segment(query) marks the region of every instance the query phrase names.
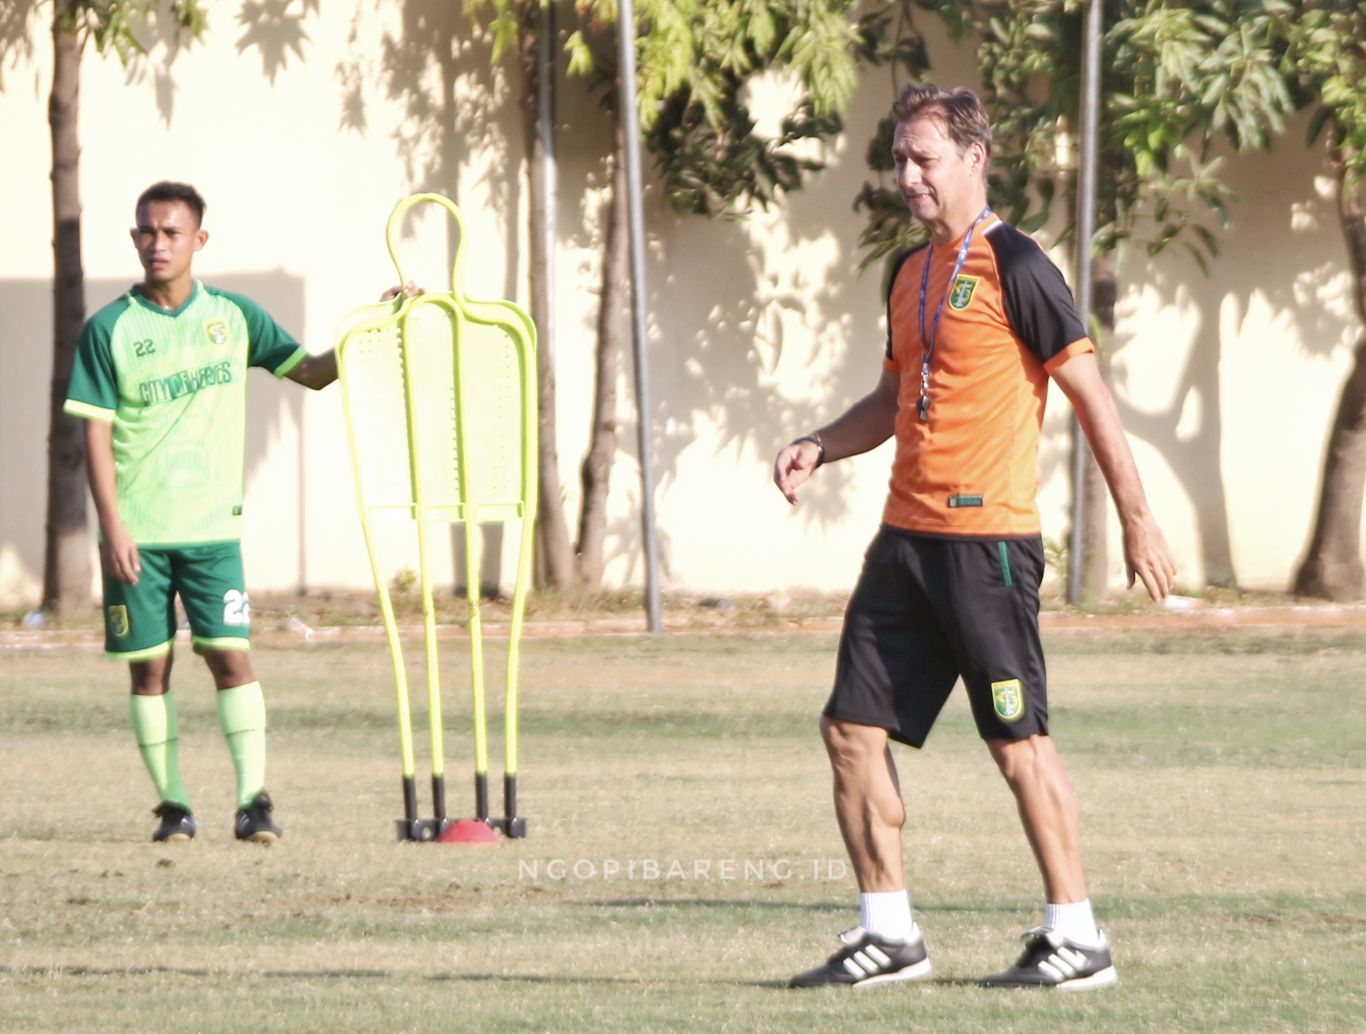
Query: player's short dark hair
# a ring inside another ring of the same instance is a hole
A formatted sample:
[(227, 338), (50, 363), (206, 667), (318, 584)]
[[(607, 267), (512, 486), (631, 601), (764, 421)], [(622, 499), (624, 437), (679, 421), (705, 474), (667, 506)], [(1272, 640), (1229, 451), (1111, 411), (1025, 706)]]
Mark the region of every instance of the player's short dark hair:
[(972, 91), (961, 87), (946, 91), (935, 84), (908, 82), (901, 90), (892, 108), (893, 115), (899, 123), (923, 116), (930, 117), (939, 122), (948, 136), (962, 152), (975, 142), (984, 146), (986, 157), (990, 159), (992, 131), (989, 118), (980, 100)]
[(207, 206), (203, 198), (194, 187), (186, 183), (163, 180), (155, 183), (142, 192), (135, 205), (135, 215), (140, 218), (145, 205), (151, 202), (184, 202), (196, 216), (197, 224), (202, 226), (204, 214)]

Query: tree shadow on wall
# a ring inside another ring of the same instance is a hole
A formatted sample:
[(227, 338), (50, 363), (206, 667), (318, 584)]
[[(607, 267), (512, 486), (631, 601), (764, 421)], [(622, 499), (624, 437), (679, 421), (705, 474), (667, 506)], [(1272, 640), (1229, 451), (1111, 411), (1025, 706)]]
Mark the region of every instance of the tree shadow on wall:
[(6, 89), (5, 72), (9, 69), (32, 60), (35, 52), (35, 35), (39, 28), (50, 30), (50, 22), (31, 22), (37, 5), (37, 0), (6, 0), (5, 4), (0, 4), (0, 93)]
[[(389, 134), (406, 179), (400, 193), (437, 192), (460, 204), (460, 183), (472, 160), (486, 160), (489, 169), (478, 182), (484, 191), (480, 202), (493, 209), (502, 225), (504, 262), (501, 274), (477, 265), (476, 241), (464, 249), (464, 274), (475, 271), (477, 281), (465, 289), (473, 297), (515, 298), (517, 291), (520, 241), (519, 210), (522, 156), (514, 144), (519, 141), (516, 98), (492, 64), (492, 45), (486, 34), (462, 12), (460, 4), (445, 0), (402, 0), (398, 27), (380, 26), (376, 10), (357, 4), (350, 29), (351, 56), (337, 65), (337, 77), (342, 86), (338, 124), (345, 131), (363, 135), (371, 129), (367, 94), (373, 89), (402, 107), (403, 116)], [(502, 575), (503, 526), (484, 527), (480, 586), (485, 595), (497, 595)], [(465, 575), (465, 538), (461, 528), (451, 528), (456, 591), (463, 591)], [(415, 278), (430, 289), (445, 289), (450, 267)], [(421, 231), (419, 218), (407, 218), (400, 228), (400, 240), (412, 241)], [(458, 241), (453, 221), (444, 226), (446, 254), (453, 259)]]
[[(1237, 581), (1232, 555), (1227, 495), (1222, 457), (1224, 407), (1220, 371), (1223, 349), (1219, 327), (1218, 300), (1211, 278), (1208, 291), (1193, 291), (1197, 303), (1190, 321), (1191, 343), (1166, 405), (1161, 410), (1134, 404), (1128, 387), (1129, 361), (1139, 361), (1147, 338), (1140, 318), (1131, 337), (1112, 351), (1111, 382), (1125, 429), (1152, 445), (1162, 455), (1193, 505), (1204, 583), (1232, 587)], [(1188, 276), (1181, 276), (1170, 264), (1150, 269), (1147, 279), (1157, 292), (1185, 309), (1193, 294), (1185, 288), (1203, 275), (1193, 263), (1186, 263)]]
[[(509, 103), (492, 67), (490, 44), (455, 3), (438, 0), (403, 0), (396, 30), (381, 24), (381, 5), (356, 4), (348, 38), (350, 56), (337, 64), (340, 130), (363, 136), (370, 130), (367, 92), (377, 90), (403, 107), (403, 119), (391, 131), (395, 155), (403, 162), (406, 183), (382, 186), (389, 193), (439, 192), (459, 202), (459, 182), (472, 156), (496, 155), (483, 186), (504, 223), (506, 240), (517, 242), (518, 167), (499, 129), (499, 115)], [(238, 15), (238, 52), (259, 51), (263, 71), (272, 83), (293, 58), (302, 59), (308, 42), (307, 17), (321, 12), (320, 0), (249, 0)], [(484, 594), (496, 595), (500, 587), (503, 526), (485, 527), (481, 568)], [(516, 283), (518, 251), (508, 246), (500, 286), (483, 293), (512, 298)], [(464, 591), (464, 531), (452, 528), (453, 575), (457, 591)], [(449, 279), (449, 268), (423, 271), (413, 278), (430, 289), (444, 289)], [(400, 228), (400, 240), (411, 241), (423, 231), (420, 218), (407, 218)], [(446, 255), (455, 256), (457, 237), (454, 222), (443, 224)], [(464, 262), (469, 269), (471, 251), (467, 248)]]
[(754, 465), (753, 477), (770, 494), (773, 521), (792, 519), (820, 534), (852, 519), (877, 523), (877, 504), (869, 511), (860, 483), (884, 478), (889, 458), (868, 457), (823, 468), (794, 512), (770, 484), (772, 457), (792, 438), (829, 422), (873, 389), (879, 378), (886, 338), (882, 263), (859, 269), (861, 218), (847, 206), (869, 175), (861, 143), (871, 137), (881, 112), (882, 82), (863, 85), (846, 113), (843, 137), (819, 149), (826, 166), (805, 176), (802, 188), (780, 195), (769, 213), (758, 210), (741, 221), (657, 215), (669, 254), (651, 256), (651, 299), (668, 298), (673, 311), (694, 314), (685, 325), (658, 328), (652, 379), (668, 388), (655, 404), (654, 426), (662, 480), (667, 484), (676, 471), (681, 452), (693, 445), (697, 423), (711, 424), (719, 431), (718, 460), (729, 454)]
[[(1278, 153), (1240, 155), (1231, 180), (1237, 199), (1231, 207), (1233, 225), (1218, 236), (1222, 257), (1213, 259), (1208, 277), (1177, 254), (1151, 261), (1131, 253), (1121, 265), (1120, 277), (1146, 281), (1158, 295), (1188, 314), (1190, 343), (1166, 404), (1149, 404), (1128, 389), (1130, 371), (1151, 360), (1141, 356), (1147, 342), (1140, 315), (1127, 317), (1133, 332), (1114, 347), (1113, 386), (1124, 426), (1133, 435), (1149, 443), (1162, 455), (1192, 503), (1205, 582), (1214, 585), (1236, 585), (1227, 479), (1225, 428), (1254, 425), (1260, 438), (1239, 437), (1233, 447), (1267, 455), (1295, 425), (1274, 407), (1279, 382), (1273, 369), (1260, 378), (1266, 393), (1256, 398), (1225, 398), (1226, 363), (1246, 362), (1223, 339), (1245, 333), (1256, 301), (1289, 323), (1288, 330), (1302, 344), (1301, 357), (1323, 360), (1339, 347), (1352, 318), (1349, 302), (1338, 312), (1323, 291), (1342, 270), (1339, 246), (1322, 229), (1337, 227), (1332, 205), (1314, 193), (1314, 160), (1303, 160), (1289, 173), (1287, 150)], [(1321, 462), (1322, 442), (1304, 442), (1306, 463)], [(1237, 415), (1250, 409), (1268, 418), (1253, 422)], [(1313, 513), (1306, 510), (1302, 532), (1306, 534)], [(1059, 452), (1051, 461), (1066, 463), (1068, 457)], [(1324, 410), (1329, 412), (1335, 400), (1324, 399)]]
[[(144, 51), (130, 56), (123, 69), (125, 86), (151, 83), (158, 112), (168, 125), (173, 112), (176, 87), (170, 69), (179, 55), (193, 45), (193, 41), (179, 33), (175, 21), (162, 11), (159, 16), (134, 20), (131, 31)], [(4, 74), (6, 67), (31, 62), (40, 47), (51, 48), (52, 16), (51, 5), (34, 0), (6, 0), (0, 7), (0, 91), (5, 90)], [(35, 67), (35, 93), (45, 93), (51, 83), (40, 78)], [(86, 57), (95, 51), (94, 42), (87, 40)], [(112, 51), (104, 56), (109, 60), (116, 60)]]
[[(786, 194), (775, 204), (783, 216), (766, 232), (757, 230), (764, 213), (729, 220), (677, 214), (663, 206), (657, 170), (648, 165), (645, 191), (647, 310), (652, 411), (648, 415), (656, 481), (663, 490), (676, 483), (684, 453), (699, 448), (699, 431), (707, 432), (712, 463), (751, 467), (754, 482), (771, 492), (774, 520), (793, 518), (825, 529), (851, 516), (850, 486), (862, 472), (856, 464), (836, 464), (821, 471), (819, 482), (794, 513), (769, 484), (772, 456), (792, 437), (825, 423), (871, 389), (879, 374), (884, 333), (876, 272), (858, 274), (855, 259), (856, 218), (830, 205), (831, 197), (852, 197), (861, 169), (831, 152), (830, 167), (811, 176), (804, 189)], [(602, 252), (611, 132), (596, 93), (581, 86), (562, 95), (563, 138), (574, 140), (574, 154), (562, 158), (561, 183), (584, 184), (572, 199), (562, 199), (571, 230), (565, 243), (580, 255)], [(608, 563), (624, 561), (628, 572), (637, 570), (641, 522), (633, 515), (608, 522)], [(613, 493), (637, 492), (636, 431), (623, 425), (618, 457), (628, 461), (613, 469)], [(591, 318), (564, 335), (563, 363), (575, 341), (593, 342), (597, 330)], [(794, 253), (821, 255), (787, 273), (782, 257)], [(600, 289), (600, 270), (583, 262), (576, 276)], [(632, 391), (633, 356), (623, 360), (623, 392)], [(726, 524), (727, 501), (716, 501), (717, 529)], [(661, 533), (661, 566), (669, 568), (667, 536)], [(783, 246), (770, 245), (766, 235), (780, 237)], [(578, 361), (590, 365), (594, 358), (585, 351)], [(812, 387), (801, 385), (803, 369)], [(629, 312), (618, 315), (629, 326)]]
[[(719, 454), (751, 443), (763, 458), (754, 475), (765, 480), (771, 448), (818, 424), (870, 389), (878, 374), (881, 331), (876, 289), (861, 282), (857, 290), (869, 299), (852, 318), (844, 294), (857, 279), (850, 262), (834, 259), (829, 266), (800, 277), (798, 288), (783, 294), (763, 269), (750, 234), (738, 224), (678, 218), (662, 210), (653, 184), (646, 195), (651, 355), (652, 431), (656, 474), (665, 487), (677, 473), (680, 454), (694, 444), (697, 423), (712, 423), (721, 430)], [(336, 70), (343, 89), (340, 117), (343, 129), (366, 133), (373, 114), (366, 97), (377, 88), (405, 114), (391, 136), (412, 190), (440, 190), (456, 199), (461, 174), (476, 155), (495, 154), (484, 181), (507, 238), (504, 297), (516, 291), (522, 150), (516, 71), (503, 75), (490, 67), (490, 42), (450, 2), (403, 0), (399, 25), (387, 29), (369, 10), (357, 5), (352, 26), (353, 53)], [(587, 255), (573, 281), (600, 287), (605, 167), (612, 146), (610, 121), (602, 115), (601, 98), (583, 78), (567, 79), (561, 65), (559, 84), (561, 254)], [(812, 355), (812, 378), (822, 381), (814, 401), (789, 397), (774, 374), (795, 326), (817, 327), (825, 319), (832, 332), (827, 338), (868, 343), (868, 360), (844, 363), (841, 356)], [(834, 467), (823, 473), (823, 489), (802, 506), (801, 519), (829, 524), (844, 516), (851, 469)], [(556, 365), (591, 368), (597, 333), (595, 318), (584, 305), (580, 325), (562, 325), (557, 344)], [(798, 193), (782, 202), (800, 224), (794, 246), (829, 233), (829, 202)], [(629, 519), (609, 539), (609, 559), (635, 554), (639, 530)], [(632, 358), (624, 357), (623, 393), (630, 391)], [(620, 457), (634, 452), (634, 436), (622, 435)], [(613, 473), (617, 493), (629, 479), (623, 468)], [(853, 218), (841, 216), (851, 238), (857, 229)], [(678, 312), (693, 312), (697, 318), (678, 322)]]
[[(485, 33), (461, 12), (460, 5), (442, 0), (401, 0), (401, 22), (395, 31), (379, 25), (376, 12), (358, 4), (351, 25), (352, 56), (337, 65), (337, 78), (342, 85), (339, 124), (343, 130), (359, 134), (368, 132), (370, 119), (367, 92), (374, 87), (403, 107), (403, 118), (391, 131), (395, 154), (404, 164), (407, 191), (440, 191), (458, 203), (461, 175), (473, 157), (496, 156), (482, 182), (506, 227), (506, 239), (515, 242), (520, 236), (517, 224), (521, 154), (510, 145), (504, 127), (518, 125), (507, 113), (515, 108), (515, 98), (492, 66), (491, 44)], [(503, 289), (509, 295), (516, 285), (517, 251), (510, 247)]]
[[(881, 331), (874, 293), (841, 263), (797, 269), (788, 284), (764, 268), (764, 256), (743, 224), (688, 219), (668, 228), (667, 259), (657, 251), (652, 258), (654, 313), (665, 299), (696, 316), (687, 325), (653, 326), (652, 380), (668, 388), (655, 402), (652, 424), (662, 485), (672, 480), (681, 453), (695, 444), (694, 429), (701, 420), (716, 426), (720, 435), (716, 456), (732, 450), (738, 458), (749, 445), (758, 455), (755, 477), (767, 482), (771, 458), (789, 439), (824, 423), (871, 390), (879, 372)], [(849, 517), (848, 486), (855, 472), (850, 464), (835, 464), (821, 472), (821, 487), (803, 497), (802, 519), (826, 526)], [(803, 364), (818, 389), (795, 396), (777, 379), (778, 366), (790, 364), (788, 350), (807, 351)], [(795, 195), (785, 199), (789, 230), (805, 222), (801, 204)], [(867, 293), (870, 304), (862, 307), (849, 296)], [(774, 489), (775, 513), (781, 500)], [(839, 355), (822, 351), (837, 346)]]
[[(246, 0), (237, 14), (237, 24), (241, 32), (236, 44), (239, 55), (254, 50), (259, 54), (264, 72), (272, 84), (287, 65), (291, 52), (299, 61), (304, 59), (304, 45), (310, 41), (304, 24), (309, 16), (320, 13), (321, 0)], [(163, 10), (156, 16), (135, 21), (132, 32), (145, 52), (132, 54), (124, 68), (125, 86), (152, 82), (158, 113), (168, 125), (172, 117), (177, 89), (170, 69), (182, 52), (191, 52), (196, 42), (179, 31), (174, 19)], [(0, 90), (4, 90), (5, 69), (33, 59), (38, 36), (51, 36), (50, 5), (34, 0), (8, 0), (0, 6)], [(213, 19), (218, 12), (210, 10), (206, 36), (221, 30)]]
[[(1217, 313), (1224, 294), (1216, 278), (1217, 266), (1207, 278), (1193, 262), (1171, 255), (1161, 264), (1137, 260), (1130, 252), (1117, 263), (1121, 299), (1117, 307), (1120, 325), (1128, 331), (1102, 343), (1110, 363), (1110, 384), (1125, 432), (1151, 445), (1160, 454), (1190, 501), (1196, 525), (1196, 541), (1205, 585), (1236, 586), (1222, 452), (1224, 409), (1220, 371), (1223, 349)], [(1124, 313), (1132, 303), (1123, 293), (1137, 283), (1152, 287), (1164, 301), (1185, 311), (1191, 342), (1165, 404), (1149, 399), (1135, 399), (1128, 374), (1136, 367), (1158, 360), (1143, 353), (1165, 342), (1153, 341), (1139, 316)], [(1072, 435), (1055, 433), (1040, 444), (1040, 483), (1060, 475), (1071, 479)], [(1057, 392), (1054, 402), (1066, 407), (1066, 400)], [(1205, 281), (1206, 290), (1199, 290), (1199, 281)]]
[(294, 0), (246, 0), (238, 13), (237, 24), (242, 31), (235, 46), (239, 55), (255, 48), (260, 57), (263, 71), (270, 83), (274, 84), (279, 73), (286, 68), (291, 53), (299, 60), (304, 60), (304, 45), (310, 41), (306, 28), (306, 20), (310, 15), (320, 13), (320, 0), (298, 0), (297, 8)]

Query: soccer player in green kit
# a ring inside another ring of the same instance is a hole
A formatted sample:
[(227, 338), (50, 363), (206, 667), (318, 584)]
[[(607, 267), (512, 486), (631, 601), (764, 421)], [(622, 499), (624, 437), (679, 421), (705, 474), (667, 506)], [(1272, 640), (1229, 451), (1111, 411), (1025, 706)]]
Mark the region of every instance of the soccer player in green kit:
[(202, 226), (205, 203), (192, 186), (162, 181), (139, 196), (131, 237), (144, 272), (144, 280), (90, 318), (80, 339), (64, 411), (84, 419), (88, 477), (100, 525), (107, 654), (130, 665), (131, 719), (140, 752), (159, 796), (155, 842), (193, 839), (196, 826), (179, 770), (177, 716), (170, 685), (176, 622), (174, 598), (179, 594), (191, 627), (193, 650), (202, 655), (215, 682), (218, 717), (237, 773), (235, 837), (269, 845), (281, 836), (265, 786), (266, 710), (249, 651), (250, 610), (240, 551), (246, 411), (246, 372), (253, 365), (317, 390), (338, 378), (334, 352), (311, 355), (261, 308), (246, 298), (207, 286), (193, 278), (192, 260), (209, 238)]

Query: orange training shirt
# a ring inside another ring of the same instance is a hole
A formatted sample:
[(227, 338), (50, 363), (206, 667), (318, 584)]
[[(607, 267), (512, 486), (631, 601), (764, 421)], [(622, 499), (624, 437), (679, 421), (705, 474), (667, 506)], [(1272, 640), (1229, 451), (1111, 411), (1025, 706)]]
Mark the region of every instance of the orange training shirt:
[[(1037, 451), (1049, 373), (1073, 356), (1093, 351), (1063, 276), (1033, 240), (992, 214), (976, 226), (966, 260), (952, 287), (949, 283), (963, 237), (942, 246), (923, 245), (902, 255), (893, 270), (888, 297), (886, 367), (899, 375), (896, 449), (883, 523), (908, 531), (952, 537), (1031, 537), (1041, 532), (1037, 503)], [(920, 418), (921, 368), (925, 346), (919, 330), (922, 275), (928, 258), (931, 265), (925, 296), (924, 328), (935, 344), (931, 358), (928, 421)], [(948, 290), (949, 294), (935, 334), (933, 314)]]

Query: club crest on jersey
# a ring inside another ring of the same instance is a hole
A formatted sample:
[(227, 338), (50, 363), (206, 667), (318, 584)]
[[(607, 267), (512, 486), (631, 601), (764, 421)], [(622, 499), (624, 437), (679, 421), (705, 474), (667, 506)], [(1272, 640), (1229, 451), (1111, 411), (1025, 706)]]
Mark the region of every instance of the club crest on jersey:
[(215, 345), (223, 345), (227, 340), (228, 333), (226, 320), (222, 319), (214, 319), (206, 322), (205, 327), (206, 334), (210, 342)]
[(966, 275), (959, 275), (955, 280), (947, 302), (950, 308), (961, 311), (966, 309), (970, 303), (980, 278)]
[(991, 683), (993, 708), (996, 714), (1005, 722), (1014, 722), (1023, 717), (1025, 710), (1025, 702), (1019, 679), (1011, 679)]
[(129, 634), (130, 630), (128, 611), (126, 605), (116, 605), (107, 608), (107, 617), (110, 633), (113, 638), (124, 638)]

